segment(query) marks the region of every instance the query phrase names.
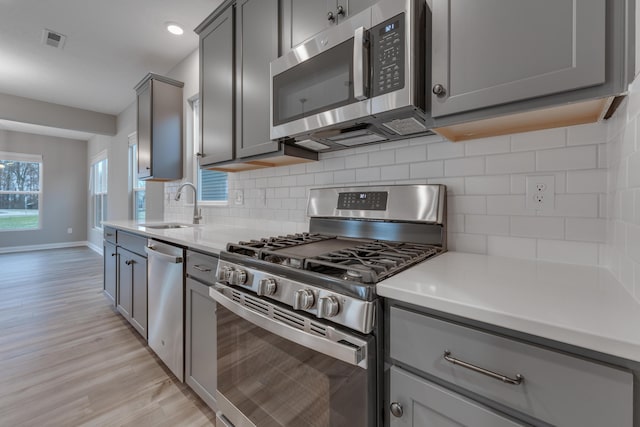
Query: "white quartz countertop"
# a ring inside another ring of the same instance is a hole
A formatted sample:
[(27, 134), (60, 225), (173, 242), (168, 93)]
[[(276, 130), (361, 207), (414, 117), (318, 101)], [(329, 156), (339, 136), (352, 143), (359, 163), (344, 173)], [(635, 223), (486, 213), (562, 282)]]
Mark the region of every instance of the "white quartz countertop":
[(640, 362), (640, 306), (606, 268), (453, 252), (446, 252), (377, 284), (378, 295), (426, 308), (436, 310), (525, 333)]
[[(204, 224), (196, 225), (185, 223), (188, 227), (183, 228), (157, 229), (146, 227), (141, 224), (134, 221), (107, 221), (104, 225), (131, 232), (151, 238), (155, 238), (210, 253), (217, 254), (226, 248), (227, 243), (243, 241), (262, 238), (274, 234), (271, 230), (255, 229), (245, 227), (226, 224)], [(162, 222), (156, 222), (150, 221), (143, 224), (162, 224)]]

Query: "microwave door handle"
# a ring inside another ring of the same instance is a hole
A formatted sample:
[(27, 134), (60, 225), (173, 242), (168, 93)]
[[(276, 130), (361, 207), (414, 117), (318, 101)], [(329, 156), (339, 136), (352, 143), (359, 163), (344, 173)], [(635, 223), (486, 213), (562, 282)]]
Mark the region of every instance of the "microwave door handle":
[(354, 95), (355, 99), (361, 101), (368, 98), (368, 81), (369, 57), (368, 46), (366, 38), (366, 32), (364, 27), (360, 27), (355, 30), (354, 37), (353, 66), (353, 73)]

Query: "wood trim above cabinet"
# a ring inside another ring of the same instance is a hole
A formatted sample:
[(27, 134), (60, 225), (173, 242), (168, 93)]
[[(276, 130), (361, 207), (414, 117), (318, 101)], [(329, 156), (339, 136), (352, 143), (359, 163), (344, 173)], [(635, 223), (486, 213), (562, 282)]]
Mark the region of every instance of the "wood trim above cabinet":
[(512, 114), (481, 120), (432, 129), (433, 131), (451, 141), (455, 142), (524, 132), (598, 122), (608, 111), (614, 97), (606, 97), (587, 101), (520, 113)]

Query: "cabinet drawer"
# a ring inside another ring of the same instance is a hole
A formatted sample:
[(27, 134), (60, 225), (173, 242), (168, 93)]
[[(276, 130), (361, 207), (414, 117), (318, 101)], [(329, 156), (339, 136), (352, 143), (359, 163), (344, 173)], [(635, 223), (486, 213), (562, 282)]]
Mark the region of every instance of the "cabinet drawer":
[(116, 231), (114, 228), (105, 226), (103, 229), (103, 238), (108, 242), (115, 244), (116, 242)]
[(215, 276), (218, 260), (218, 258), (212, 255), (207, 255), (200, 253), (191, 251), (187, 251), (187, 268), (186, 272), (189, 277), (195, 278), (205, 283), (211, 284), (215, 283)]
[(147, 238), (143, 236), (133, 234), (119, 230), (118, 229), (117, 236), (117, 241), (118, 245), (130, 251), (142, 256), (146, 258), (146, 254), (144, 250), (147, 243)]
[(421, 426), (457, 427), (463, 426), (484, 427), (522, 427), (523, 425), (509, 419), (476, 402), (407, 372), (393, 365), (390, 370), (390, 403), (399, 405), (403, 409), (401, 414), (390, 415), (390, 427)]
[[(583, 427), (608, 425), (631, 426), (633, 410), (633, 378), (630, 372), (560, 353), (474, 329), (447, 322), (392, 306), (390, 313), (390, 352), (391, 358), (536, 418), (554, 425)], [(462, 366), (456, 365), (444, 359), (444, 351), (449, 351), (451, 357), (514, 379), (518, 373), (525, 379), (519, 384), (509, 384)]]

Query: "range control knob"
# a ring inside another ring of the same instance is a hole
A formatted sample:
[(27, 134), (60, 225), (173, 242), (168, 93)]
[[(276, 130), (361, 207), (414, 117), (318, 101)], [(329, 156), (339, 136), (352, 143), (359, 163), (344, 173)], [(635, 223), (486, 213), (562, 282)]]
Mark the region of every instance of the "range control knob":
[(318, 309), (317, 318), (330, 318), (336, 316), (340, 310), (339, 300), (334, 296), (329, 296), (327, 297), (323, 297), (318, 300)]
[(302, 289), (295, 292), (293, 304), (293, 308), (296, 310), (304, 310), (309, 309), (313, 306), (315, 302), (315, 298), (314, 294), (311, 290), (307, 289)]
[(229, 284), (238, 286), (239, 285), (244, 285), (247, 279), (247, 275), (246, 271), (239, 269), (234, 269), (231, 273), (229, 279)]
[(228, 266), (224, 265), (225, 266), (221, 266), (217, 269), (216, 276), (217, 280), (223, 282), (228, 282), (230, 278), (230, 276), (232, 272), (232, 268)]
[(264, 278), (259, 281), (257, 291), (257, 295), (262, 296), (269, 296), (274, 295), (277, 289), (277, 284), (274, 278)]

